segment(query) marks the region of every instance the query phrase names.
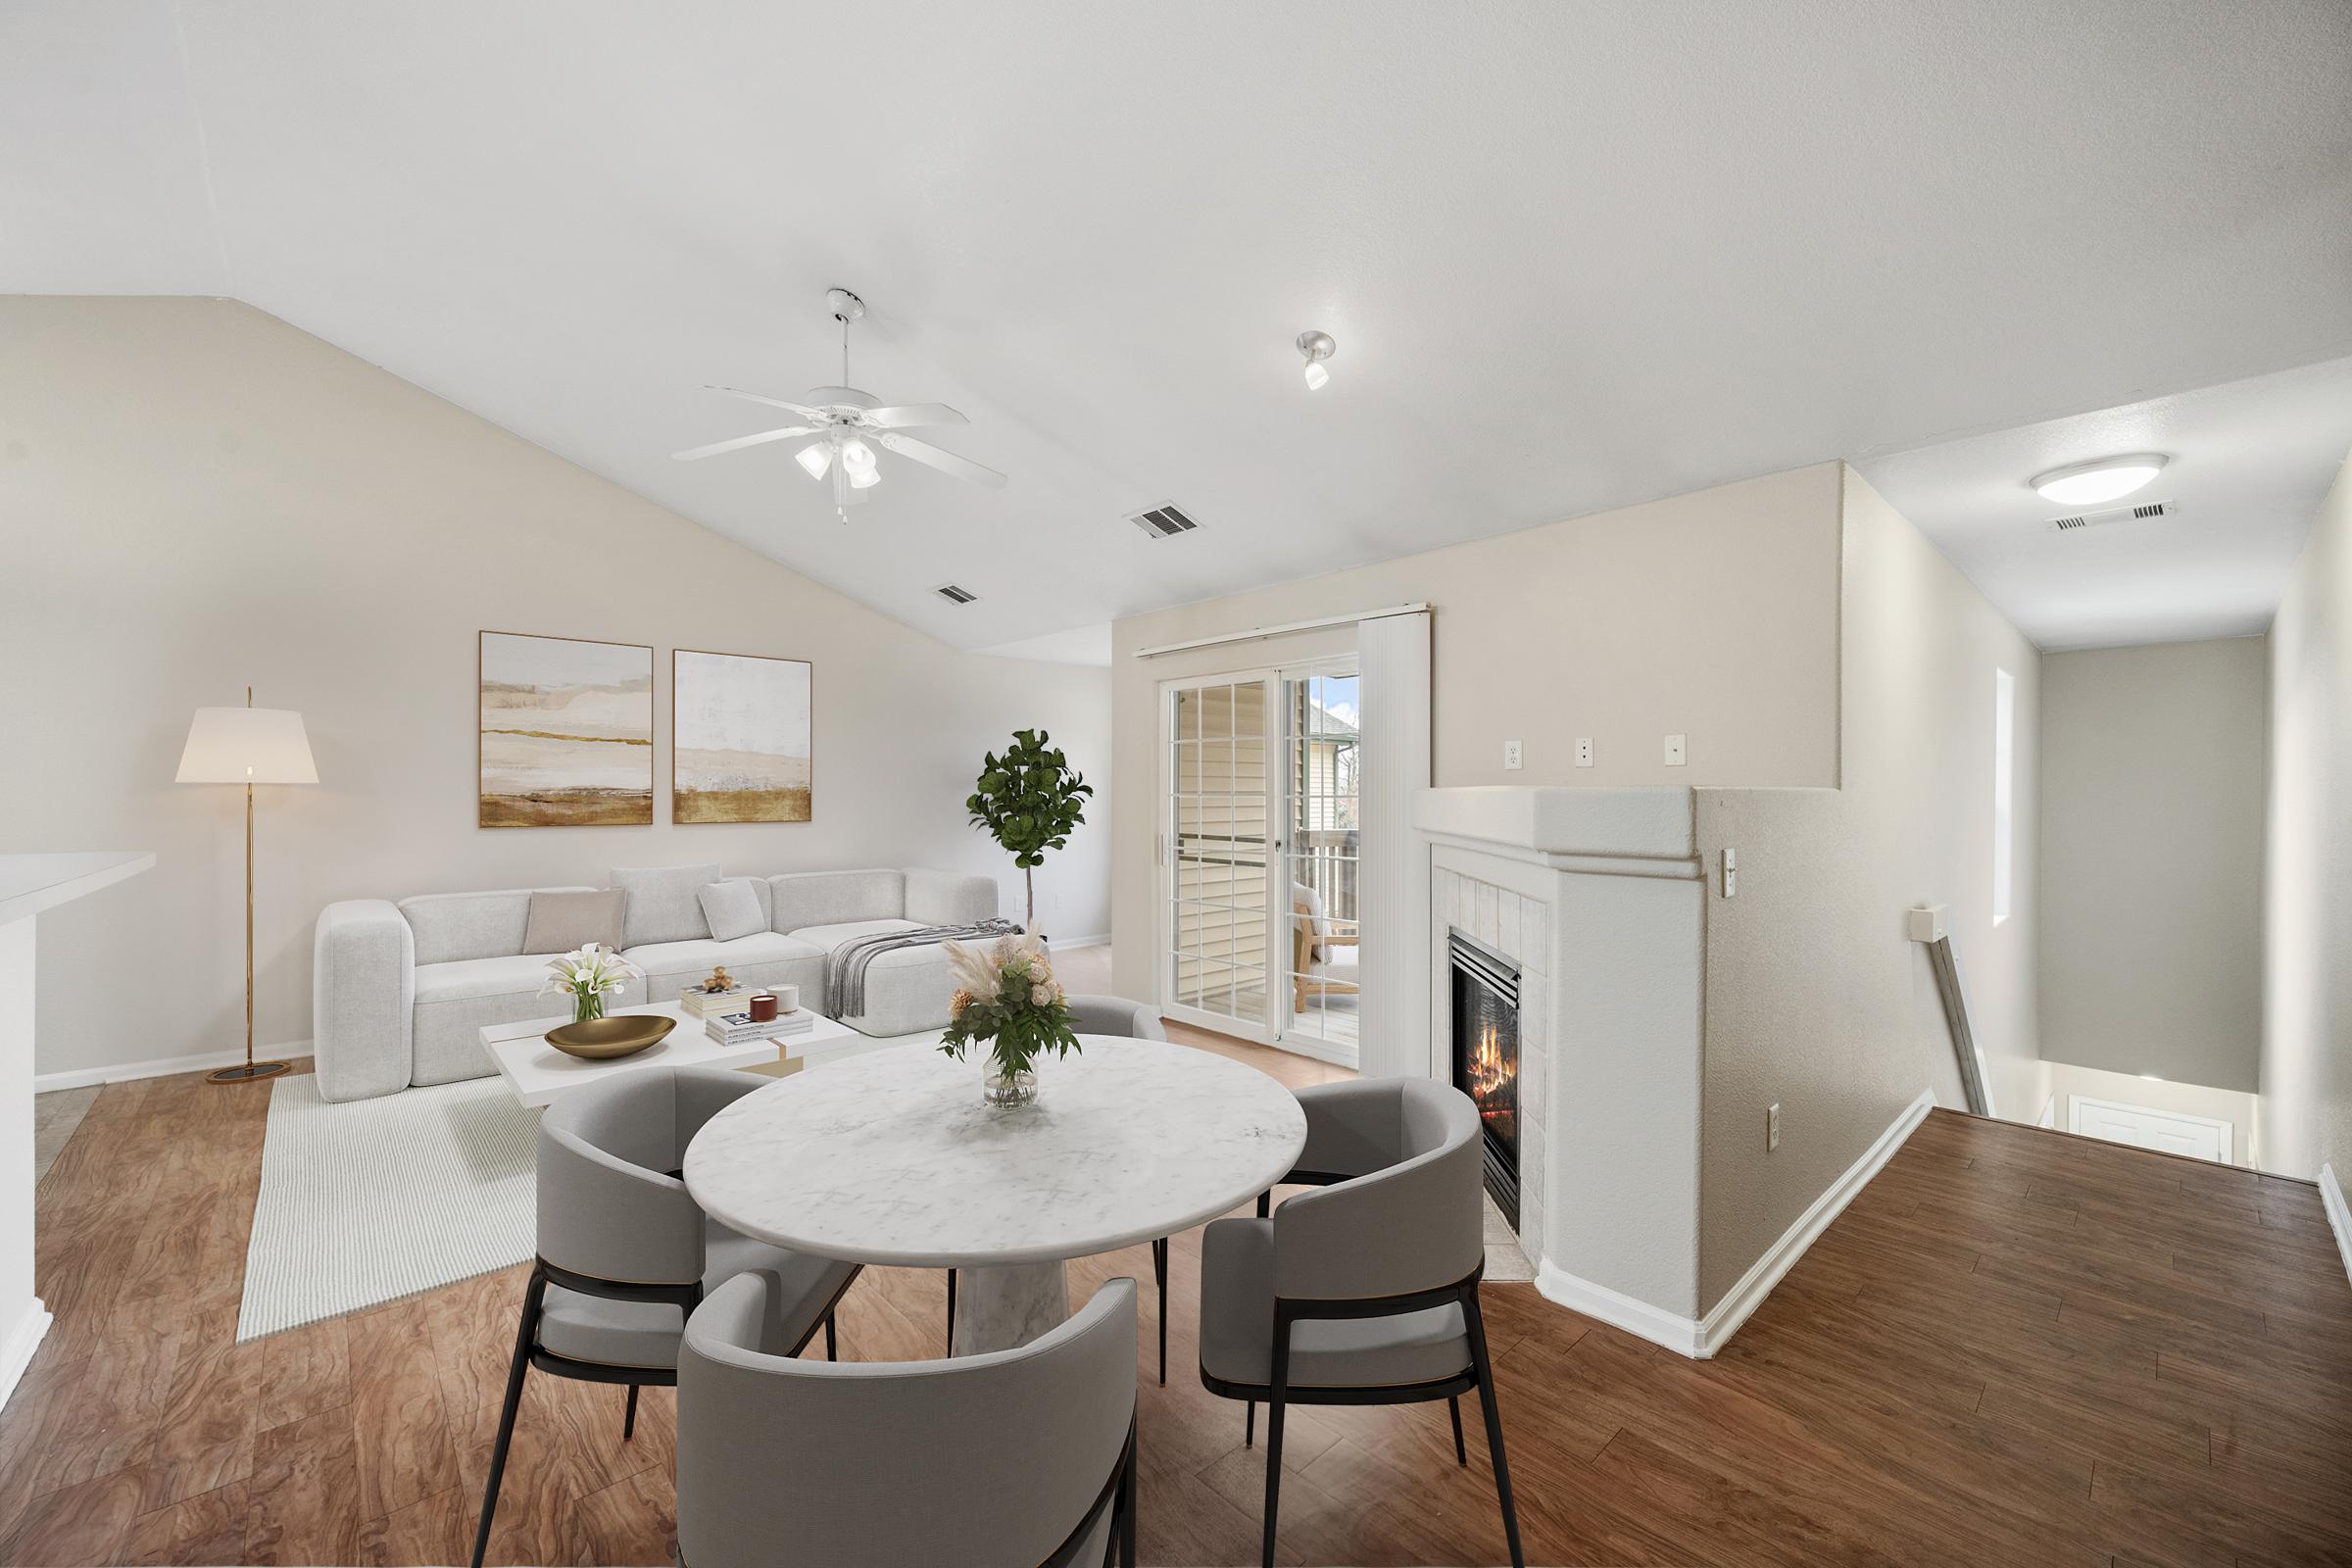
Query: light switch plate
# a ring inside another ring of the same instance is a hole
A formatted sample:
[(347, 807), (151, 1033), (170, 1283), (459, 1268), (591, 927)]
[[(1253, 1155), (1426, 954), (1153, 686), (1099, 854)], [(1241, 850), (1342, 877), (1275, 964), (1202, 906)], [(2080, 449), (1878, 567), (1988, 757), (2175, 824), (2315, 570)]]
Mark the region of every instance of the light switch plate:
[(1521, 769), (1523, 765), (1522, 741), (1515, 739), (1505, 740), (1503, 767), (1507, 770)]
[(1593, 743), (1591, 737), (1579, 737), (1576, 742), (1575, 765), (1579, 767), (1590, 767), (1593, 765)]
[(1664, 764), (1670, 766), (1679, 766), (1686, 765), (1687, 759), (1686, 736), (1678, 733), (1664, 736)]

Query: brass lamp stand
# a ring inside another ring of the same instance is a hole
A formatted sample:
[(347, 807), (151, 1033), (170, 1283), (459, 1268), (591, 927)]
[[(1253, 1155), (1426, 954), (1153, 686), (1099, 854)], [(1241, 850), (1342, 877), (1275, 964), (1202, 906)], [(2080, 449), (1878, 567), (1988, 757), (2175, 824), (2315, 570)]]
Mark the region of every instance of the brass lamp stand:
[(237, 1083), (277, 1076), (291, 1070), (287, 1062), (253, 1060), (255, 1017), (255, 783), (316, 784), (318, 778), (299, 711), (254, 709), (249, 685), (244, 708), (203, 708), (196, 710), (175, 780), (180, 783), (241, 783), (245, 794), (245, 1063), (208, 1073), (210, 1083)]

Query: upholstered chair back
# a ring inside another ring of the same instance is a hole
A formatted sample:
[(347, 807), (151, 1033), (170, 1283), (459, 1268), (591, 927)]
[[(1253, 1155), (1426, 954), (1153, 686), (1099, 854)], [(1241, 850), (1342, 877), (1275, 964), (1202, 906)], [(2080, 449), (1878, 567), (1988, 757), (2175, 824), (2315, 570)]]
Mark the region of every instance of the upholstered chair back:
[(542, 1114), (537, 1145), (538, 1254), (555, 1267), (600, 1280), (632, 1284), (691, 1285), (705, 1272), (705, 1218), (678, 1176), (687, 1143), (725, 1104), (770, 1084), (761, 1076), (717, 1067), (629, 1071), (557, 1101)]
[(1156, 1007), (1115, 997), (1072, 994), (1065, 999), (1077, 1033), (1164, 1041), (1167, 1036)]
[[(1112, 1279), (1071, 1319), (1024, 1348), (973, 1356), (911, 1363), (829, 1362), (790, 1358), (770, 1337), (769, 1277), (754, 1270), (714, 1290), (690, 1317), (678, 1372), (677, 1538), (685, 1568), (960, 1564), (976, 1568), (1031, 1568), (1050, 1559), (1090, 1520), (1124, 1450), (1135, 1410), (1137, 1315), (1133, 1281)], [(1101, 1562), (1106, 1534), (1098, 1521), (1087, 1568)]]
[(1308, 1140), (1298, 1169), (1351, 1178), (1287, 1199), (1274, 1210), (1275, 1295), (1292, 1299), (1355, 1299), (1400, 1296), (1456, 1284), (1483, 1262), (1483, 1154), (1477, 1106), (1458, 1090), (1430, 1079), (1364, 1079), (1299, 1091), (1308, 1121)]

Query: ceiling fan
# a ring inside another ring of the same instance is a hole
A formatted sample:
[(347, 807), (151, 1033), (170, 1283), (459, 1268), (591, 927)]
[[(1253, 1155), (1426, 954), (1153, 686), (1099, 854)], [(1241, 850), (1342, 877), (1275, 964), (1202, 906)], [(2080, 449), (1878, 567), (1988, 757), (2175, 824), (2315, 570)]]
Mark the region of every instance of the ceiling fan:
[[(969, 422), (960, 412), (942, 404), (884, 406), (867, 393), (846, 384), (813, 388), (799, 403), (728, 387), (709, 388), (734, 397), (788, 411), (803, 422), (673, 453), (676, 461), (694, 461), (761, 444), (803, 436), (815, 437), (795, 454), (796, 462), (818, 483), (830, 479), (836, 510), (864, 501), (864, 493), (882, 478), (874, 444), (970, 483), (996, 488), (1005, 485), (1006, 475), (902, 432), (907, 429)], [(849, 380), (848, 327), (864, 316), (865, 305), (854, 292), (835, 287), (826, 300), (843, 332), (843, 383)]]

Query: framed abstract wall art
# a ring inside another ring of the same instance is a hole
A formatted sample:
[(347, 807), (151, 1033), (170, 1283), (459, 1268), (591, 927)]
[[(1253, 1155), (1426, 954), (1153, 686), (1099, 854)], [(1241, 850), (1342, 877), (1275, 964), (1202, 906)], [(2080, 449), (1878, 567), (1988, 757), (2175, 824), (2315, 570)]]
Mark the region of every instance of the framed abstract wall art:
[(653, 649), (649, 646), (486, 631), (479, 633), (478, 825), (484, 828), (651, 824), (654, 820)]
[(803, 661), (674, 650), (671, 690), (672, 823), (806, 822), (811, 820), (811, 663)]

